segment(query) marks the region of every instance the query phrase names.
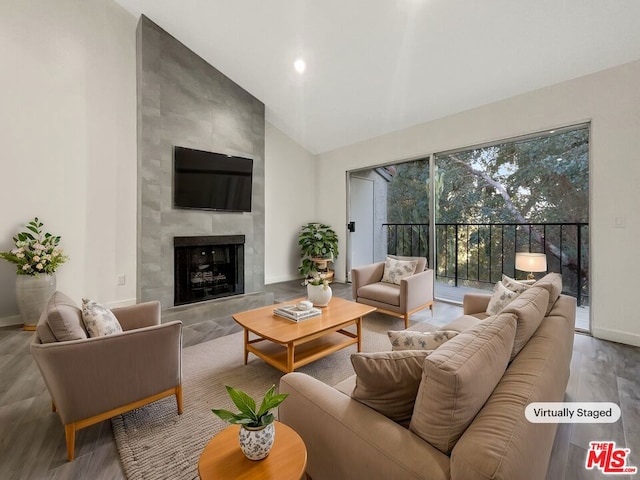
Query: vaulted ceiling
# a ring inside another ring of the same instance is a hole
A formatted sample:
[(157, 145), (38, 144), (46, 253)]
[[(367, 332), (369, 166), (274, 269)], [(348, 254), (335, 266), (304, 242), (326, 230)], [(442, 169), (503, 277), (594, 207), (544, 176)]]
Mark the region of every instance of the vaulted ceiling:
[[(115, 0), (134, 15), (145, 15), (266, 104), (266, 119), (310, 151), (320, 153), (635, 60), (640, 59), (640, 0), (186, 0)], [(301, 76), (292, 66), (297, 57), (304, 57), (308, 68)]]

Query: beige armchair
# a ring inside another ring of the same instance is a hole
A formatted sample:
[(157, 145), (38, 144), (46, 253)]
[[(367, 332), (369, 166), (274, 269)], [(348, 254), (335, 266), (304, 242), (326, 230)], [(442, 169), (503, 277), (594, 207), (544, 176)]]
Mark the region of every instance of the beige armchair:
[(52, 399), (52, 409), (58, 413), (65, 428), (68, 461), (74, 460), (75, 431), (168, 396), (176, 395), (178, 415), (183, 411), (181, 365), (182, 323), (178, 321), (160, 324), (160, 302), (149, 302), (112, 310), (122, 327), (123, 333), (91, 338), (83, 338), (84, 327), (80, 309), (64, 294), (55, 292), (40, 319), (34, 340), (31, 345), (31, 352), (40, 370)]
[(434, 280), (433, 270), (426, 268), (427, 260), (423, 257), (395, 257), (401, 260), (418, 260), (415, 274), (401, 280), (399, 285), (381, 281), (384, 273), (385, 261), (351, 269), (352, 293), (354, 301), (376, 307), (380, 312), (404, 319), (406, 329), (409, 325), (409, 318), (413, 313), (428, 307), (432, 309), (433, 304)]

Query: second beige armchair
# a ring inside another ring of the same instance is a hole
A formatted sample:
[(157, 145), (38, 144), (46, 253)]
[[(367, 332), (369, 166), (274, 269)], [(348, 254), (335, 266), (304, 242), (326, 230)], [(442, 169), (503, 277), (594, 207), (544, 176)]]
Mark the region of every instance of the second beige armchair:
[(111, 310), (125, 331), (117, 334), (88, 338), (82, 326), (82, 313), (72, 300), (60, 292), (55, 292), (42, 315), (30, 349), (51, 396), (53, 410), (57, 411), (64, 426), (69, 462), (74, 459), (76, 431), (165, 397), (175, 395), (178, 415), (183, 412), (181, 360), (182, 323), (178, 321), (160, 324), (160, 302), (149, 302)]
[(353, 299), (357, 302), (377, 307), (378, 311), (404, 319), (406, 329), (409, 325), (409, 318), (413, 313), (428, 307), (432, 309), (434, 285), (434, 274), (432, 269), (426, 268), (427, 260), (423, 257), (391, 257), (398, 260), (417, 260), (415, 273), (400, 280), (399, 284), (382, 281), (385, 269), (385, 262), (380, 262), (351, 269), (351, 274)]

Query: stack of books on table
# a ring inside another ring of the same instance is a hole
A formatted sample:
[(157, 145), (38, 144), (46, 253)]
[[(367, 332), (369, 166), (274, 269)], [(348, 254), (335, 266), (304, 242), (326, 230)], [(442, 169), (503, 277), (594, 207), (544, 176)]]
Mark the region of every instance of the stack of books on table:
[(299, 309), (296, 305), (290, 304), (292, 305), (285, 305), (278, 307), (274, 309), (274, 314), (279, 316), (296, 322), (308, 319), (322, 314), (321, 310), (317, 308), (313, 307), (307, 310), (303, 310)]

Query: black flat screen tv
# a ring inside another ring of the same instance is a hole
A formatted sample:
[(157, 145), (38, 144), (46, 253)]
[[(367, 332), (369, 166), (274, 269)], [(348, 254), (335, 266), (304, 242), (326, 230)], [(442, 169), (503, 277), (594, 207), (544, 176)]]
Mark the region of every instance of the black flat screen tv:
[(173, 199), (175, 208), (201, 209), (222, 211), (251, 212), (253, 160), (246, 158), (174, 146), (174, 155)]

